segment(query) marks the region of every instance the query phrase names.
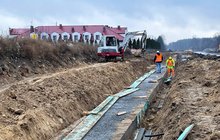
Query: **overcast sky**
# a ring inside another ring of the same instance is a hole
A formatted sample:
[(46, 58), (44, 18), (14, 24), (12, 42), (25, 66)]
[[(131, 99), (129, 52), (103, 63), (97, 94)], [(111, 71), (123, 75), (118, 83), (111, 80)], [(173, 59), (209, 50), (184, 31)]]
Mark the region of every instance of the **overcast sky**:
[(128, 27), (128, 31), (141, 30), (146, 29), (149, 35), (156, 37), (160, 35), (164, 35), (166, 44), (179, 39), (197, 37), (211, 37), (220, 32), (220, 0), (77, 0), (5, 0), (0, 0), (0, 34), (6, 34), (9, 27), (29, 27), (32, 20), (33, 26), (46, 25), (54, 25), (58, 24), (69, 25), (84, 25), (101, 24), (113, 26), (119, 25)]

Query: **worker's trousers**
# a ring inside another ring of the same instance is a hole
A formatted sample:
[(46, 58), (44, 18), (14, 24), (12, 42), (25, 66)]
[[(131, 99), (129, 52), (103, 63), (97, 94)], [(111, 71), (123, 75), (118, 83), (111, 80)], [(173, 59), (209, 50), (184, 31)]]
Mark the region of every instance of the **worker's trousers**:
[(168, 76), (168, 77), (172, 76), (173, 78), (175, 75), (174, 68), (167, 68)]
[(161, 73), (161, 63), (160, 62), (156, 62), (156, 71), (157, 73)]

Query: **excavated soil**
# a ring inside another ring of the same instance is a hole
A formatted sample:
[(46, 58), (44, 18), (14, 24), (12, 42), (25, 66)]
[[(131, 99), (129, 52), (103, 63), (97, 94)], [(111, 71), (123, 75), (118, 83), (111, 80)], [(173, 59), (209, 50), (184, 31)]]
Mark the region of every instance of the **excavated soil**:
[(128, 86), (135, 80), (144, 73), (150, 70), (150, 67), (144, 61), (137, 60), (127, 62), (111, 63), (84, 64), (75, 68), (65, 70), (60, 72), (34, 77), (30, 77), (10, 85), (6, 85), (0, 89), (0, 139), (9, 140), (44, 140), (52, 138), (59, 132), (83, 116), (83, 111), (90, 111), (100, 103), (108, 96), (116, 93)]
[[(177, 74), (175, 78), (170, 85), (165, 85), (158, 94), (142, 124), (146, 129), (152, 129), (154, 133), (164, 133), (163, 140), (176, 140), (177, 138), (184, 129), (191, 124), (196, 124), (188, 136), (188, 140), (220, 140), (220, 75), (220, 65), (219, 60), (208, 60), (200, 58), (195, 58), (186, 62), (185, 62), (180, 63), (176, 70)], [(158, 110), (158, 105), (160, 100), (164, 100), (164, 104), (162, 108)]]

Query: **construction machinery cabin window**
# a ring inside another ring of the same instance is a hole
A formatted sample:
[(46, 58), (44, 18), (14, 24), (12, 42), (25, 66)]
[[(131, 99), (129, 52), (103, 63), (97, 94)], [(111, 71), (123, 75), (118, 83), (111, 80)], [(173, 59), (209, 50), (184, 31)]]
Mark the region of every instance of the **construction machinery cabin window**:
[(116, 46), (116, 41), (115, 37), (106, 37), (106, 46)]

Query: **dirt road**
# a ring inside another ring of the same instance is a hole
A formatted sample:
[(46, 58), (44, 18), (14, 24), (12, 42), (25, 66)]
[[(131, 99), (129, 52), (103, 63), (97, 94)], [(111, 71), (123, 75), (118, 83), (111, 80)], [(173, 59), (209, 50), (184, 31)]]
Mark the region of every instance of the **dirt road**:
[(49, 139), (56, 135), (60, 131), (84, 115), (82, 111), (90, 111), (106, 98), (109, 95), (114, 94), (121, 90), (145, 72), (148, 71), (146, 63), (142, 61), (132, 61), (134, 62), (112, 63), (103, 63), (90, 65), (86, 64), (76, 67), (78, 68), (69, 69), (51, 74), (43, 75), (36, 77), (30, 77), (16, 83), (4, 86), (0, 92), (0, 139), (9, 140), (15, 139), (28, 140), (40, 140)]
[[(192, 131), (188, 137), (188, 139), (193, 140), (219, 140), (220, 138), (220, 85), (220, 64), (218, 60), (207, 60), (199, 58), (195, 58), (186, 62), (181, 63), (177, 69), (177, 74), (174, 80), (171, 85), (167, 86), (165, 85), (157, 97), (144, 121), (143, 126), (147, 129), (153, 129), (155, 133), (159, 133), (163, 132), (165, 134), (162, 140), (171, 140), (176, 139), (179, 135), (185, 128), (191, 124), (196, 124)], [(158, 110), (157, 106), (160, 99), (165, 101), (163, 108)]]

